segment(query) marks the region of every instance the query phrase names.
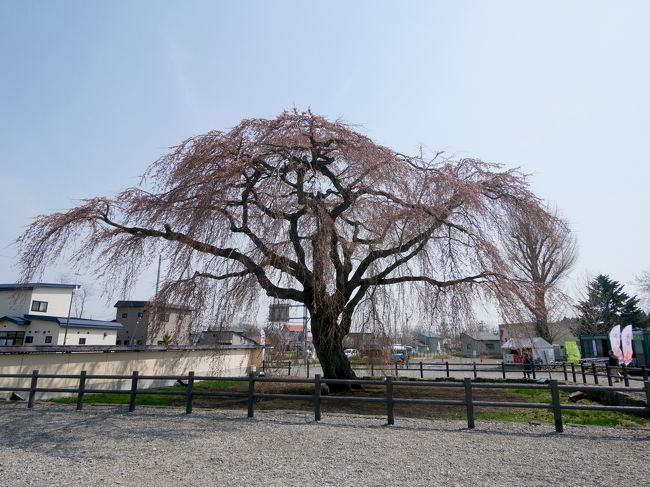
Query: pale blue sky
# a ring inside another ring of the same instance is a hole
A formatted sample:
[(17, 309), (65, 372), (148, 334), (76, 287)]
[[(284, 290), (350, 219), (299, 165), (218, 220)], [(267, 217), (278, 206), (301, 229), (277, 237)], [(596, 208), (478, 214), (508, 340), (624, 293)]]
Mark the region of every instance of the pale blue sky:
[[(189, 136), (213, 129), (227, 129), (246, 117), (272, 117), (293, 106), (354, 123), (378, 142), (404, 152), (415, 152), (419, 146), (516, 166), (532, 176), (532, 188), (559, 208), (572, 224), (580, 245), (580, 258), (568, 286), (581, 286), (586, 274), (606, 273), (631, 286), (635, 273), (650, 268), (648, 214), (650, 207), (650, 88), (650, 2), (546, 1), (368, 2), (270, 2), (20, 1), (0, 0), (0, 207), (0, 282), (15, 282), (16, 249), (10, 246), (34, 215), (70, 208), (79, 198), (116, 192), (135, 183), (146, 167), (172, 145)], [(91, 310), (95, 317), (110, 317), (114, 311), (98, 300)], [(147, 298), (148, 277), (135, 298)], [(54, 268), (45, 278), (55, 280), (62, 270)]]

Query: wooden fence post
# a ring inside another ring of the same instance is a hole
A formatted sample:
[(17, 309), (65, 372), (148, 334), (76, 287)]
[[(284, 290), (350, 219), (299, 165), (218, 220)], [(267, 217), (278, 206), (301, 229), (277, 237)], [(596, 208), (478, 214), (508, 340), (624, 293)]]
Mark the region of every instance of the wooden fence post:
[(580, 364), (582, 377), (583, 383), (584, 384), (588, 383), (587, 382), (585, 370), (584, 363), (581, 362)]
[(321, 375), (316, 373), (314, 384), (315, 388), (314, 393), (314, 415), (315, 421), (321, 421)]
[(446, 377), (448, 378), (450, 377), (449, 362), (447, 361), (445, 362), (446, 366)]
[(396, 361), (395, 363), (395, 375), (397, 378), (398, 374), (398, 365)]
[(610, 365), (607, 364), (606, 367), (606, 372), (608, 383), (609, 387), (613, 386), (612, 378), (611, 374), (611, 370)]
[(477, 366), (476, 362), (473, 362), (473, 371), (474, 379), (477, 379)]
[(623, 375), (624, 379), (625, 387), (629, 387), (629, 378), (626, 366), (623, 363), (622, 367)]
[(371, 362), (371, 376), (374, 377), (374, 363)]
[(86, 378), (87, 372), (83, 369), (80, 374), (77, 401), (76, 410), (82, 410), (83, 406), (83, 402), (85, 393), (85, 388)]
[(193, 409), (193, 398), (194, 376), (195, 374), (193, 370), (188, 373), (188, 379), (186, 395), (186, 414), (191, 414)]
[(308, 359), (307, 359), (306, 363), (307, 371), (307, 378), (311, 377), (310, 376), (310, 363)]
[(139, 371), (133, 371), (132, 376), (132, 380), (130, 396), (129, 408), (129, 412), (133, 412), (136, 407), (136, 399), (139, 376)]
[(254, 408), (255, 386), (255, 375), (252, 371), (249, 375), (248, 399), (248, 418), (254, 418)]
[(564, 380), (567, 381), (568, 381), (568, 378), (566, 364), (567, 363), (563, 362), (563, 368)]
[(424, 377), (423, 363), (424, 362), (420, 361), (420, 378), (423, 379)]
[(592, 372), (594, 380), (595, 385), (598, 385), (598, 377), (597, 373), (596, 366), (595, 362), (592, 362)]
[(561, 412), (560, 395), (557, 380), (553, 379), (550, 382), (553, 409), (555, 425), (555, 430), (559, 433), (563, 432), (562, 414)]
[(572, 362), (571, 364), (572, 380), (575, 383), (577, 383), (577, 380), (575, 368), (575, 364)]
[(647, 408), (650, 413), (650, 381), (644, 381), (644, 385), (646, 397), (646, 410)]
[(262, 363), (262, 372), (266, 373), (265, 372), (265, 360), (263, 360)]
[(470, 378), (464, 378), (465, 397), (465, 401), (467, 414), (467, 421), (468, 429), (474, 429), (475, 425), (474, 410), (472, 388), (472, 383)]
[(648, 380), (648, 371), (646, 367), (644, 367), (646, 366), (642, 367), (643, 380), (646, 381)]
[(502, 375), (503, 379), (506, 379), (506, 373), (505, 364), (502, 360), (501, 366), (502, 370)]
[(291, 362), (289, 359), (288, 364), (288, 376), (292, 375), (291, 374)]
[(393, 376), (386, 376), (386, 395), (387, 415), (388, 425), (394, 425), (394, 411), (393, 388)]
[(37, 386), (38, 377), (39, 371), (37, 370), (33, 370), (31, 380), (31, 382), (27, 407), (31, 409), (32, 408), (33, 408)]

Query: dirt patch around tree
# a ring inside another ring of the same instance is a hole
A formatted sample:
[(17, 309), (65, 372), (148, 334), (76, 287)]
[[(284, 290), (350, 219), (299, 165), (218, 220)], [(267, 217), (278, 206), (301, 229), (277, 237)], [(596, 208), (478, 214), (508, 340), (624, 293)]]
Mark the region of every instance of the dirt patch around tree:
[[(466, 410), (464, 405), (439, 405), (435, 404), (399, 403), (399, 399), (423, 399), (464, 401), (465, 395), (463, 387), (440, 387), (416, 386), (414, 381), (394, 381), (394, 415), (400, 417), (431, 419), (457, 419), (465, 417)], [(364, 385), (362, 389), (343, 393), (323, 393), (321, 407), (322, 413), (343, 413), (363, 415), (384, 415), (387, 411), (385, 400), (386, 387), (382, 385)], [(314, 407), (312, 398), (313, 386), (297, 384), (275, 383), (257, 383), (255, 393), (305, 395), (304, 399), (257, 398), (254, 406), (256, 410), (279, 410), (313, 411)], [(194, 407), (216, 409), (247, 409), (247, 398), (208, 397), (197, 395), (193, 401)], [(522, 402), (522, 397), (505, 389), (486, 389), (474, 388), (473, 399), (483, 401)], [(247, 384), (230, 388), (231, 392), (247, 393)], [(503, 408), (476, 407), (476, 411), (481, 413), (495, 411)], [(353, 398), (375, 398), (379, 402), (361, 402)], [(179, 397), (172, 401), (180, 407), (184, 406), (184, 399)], [(201, 392), (212, 392), (207, 388)]]

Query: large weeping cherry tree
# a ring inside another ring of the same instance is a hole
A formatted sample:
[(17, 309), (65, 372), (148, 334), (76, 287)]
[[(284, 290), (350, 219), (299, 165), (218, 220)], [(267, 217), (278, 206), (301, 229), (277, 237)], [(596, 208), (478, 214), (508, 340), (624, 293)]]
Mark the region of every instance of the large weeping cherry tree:
[(474, 159), (449, 160), (442, 157), (405, 156), (378, 144), (341, 122), (331, 122), (310, 112), (291, 111), (271, 120), (260, 119), (244, 120), (228, 132), (214, 131), (186, 140), (148, 168), (139, 187), (128, 189), (113, 198), (95, 197), (66, 212), (37, 217), (20, 238), (22, 279), (36, 278), (49, 265), (62, 258), (75, 266), (91, 264), (107, 283), (117, 282), (128, 291), (138, 274), (163, 252), (169, 265), (157, 300), (180, 302), (201, 310), (218, 295), (224, 313), (249, 307), (263, 291), (267, 296), (304, 304), (310, 313), (315, 348), (326, 378), (354, 378), (341, 343), (356, 319), (391, 310), (391, 300), (414, 302), (425, 315), (448, 313), (456, 317), (471, 309), (473, 296), (507, 297), (512, 283), (499, 243), (514, 208), (543, 219), (548, 216), (520, 173)]

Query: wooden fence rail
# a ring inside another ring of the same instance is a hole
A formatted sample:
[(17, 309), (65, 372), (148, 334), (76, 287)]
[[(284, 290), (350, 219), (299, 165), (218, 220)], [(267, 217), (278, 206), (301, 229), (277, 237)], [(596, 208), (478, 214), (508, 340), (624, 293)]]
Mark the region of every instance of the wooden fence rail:
[[(33, 409), (36, 394), (43, 392), (77, 394), (76, 410), (83, 409), (85, 396), (95, 393), (108, 393), (129, 394), (129, 412), (136, 410), (137, 395), (148, 394), (173, 395), (185, 396), (185, 410), (187, 414), (192, 413), (194, 397), (200, 396), (247, 398), (247, 414), (249, 418), (254, 417), (255, 400), (261, 398), (303, 400), (312, 402), (315, 422), (321, 420), (321, 405), (323, 401), (347, 401), (385, 403), (388, 425), (395, 423), (394, 404), (416, 404), (447, 405), (464, 407), (466, 411), (467, 426), (470, 430), (475, 427), (475, 407), (493, 407), (549, 409), (553, 411), (556, 432), (563, 432), (562, 410), (598, 410), (650, 414), (650, 381), (644, 381), (642, 388), (582, 385), (561, 385), (554, 378), (547, 384), (476, 383), (470, 378), (464, 378), (463, 382), (407, 381), (395, 380), (391, 375), (382, 380), (356, 379), (352, 380), (326, 379), (317, 374), (315, 378), (261, 377), (252, 373), (247, 377), (228, 377), (198, 376), (191, 372), (187, 375), (177, 376), (144, 376), (135, 371), (130, 375), (94, 375), (83, 371), (78, 375), (40, 374), (37, 369), (30, 374), (1, 374), (1, 378), (29, 379), (29, 387), (0, 387), (0, 391), (23, 391), (29, 393), (27, 408)], [(562, 404), (559, 399), (562, 391), (624, 391), (645, 393), (646, 407), (628, 406)], [(551, 390), (551, 403), (536, 403), (474, 400), (474, 390), (491, 388), (510, 389), (530, 389)], [(464, 390), (464, 399), (412, 399), (395, 396), (395, 388), (406, 387), (459, 388)], [(385, 386), (384, 396), (366, 397), (331, 395), (321, 395), (321, 384), (368, 385)], [(310, 384), (315, 387), (312, 395), (256, 392), (256, 383), (272, 383)], [(247, 392), (231, 391), (210, 392), (194, 389), (194, 383), (201, 380), (222, 381), (238, 381), (249, 384)], [(141, 380), (167, 380), (186, 381), (186, 390), (156, 390), (138, 388)], [(89, 381), (106, 379), (130, 380), (130, 389), (95, 389), (88, 386)], [(38, 387), (39, 379), (66, 379), (79, 380), (76, 388), (64, 387)]]

